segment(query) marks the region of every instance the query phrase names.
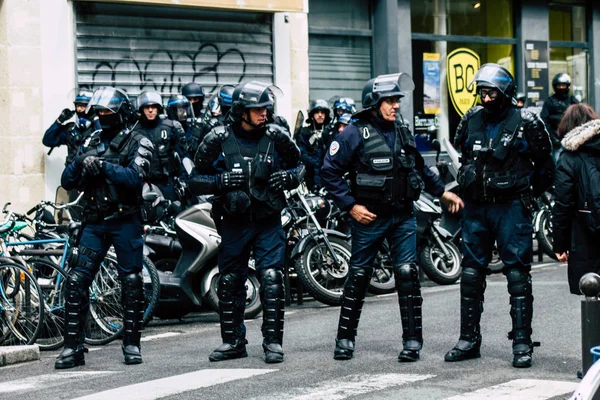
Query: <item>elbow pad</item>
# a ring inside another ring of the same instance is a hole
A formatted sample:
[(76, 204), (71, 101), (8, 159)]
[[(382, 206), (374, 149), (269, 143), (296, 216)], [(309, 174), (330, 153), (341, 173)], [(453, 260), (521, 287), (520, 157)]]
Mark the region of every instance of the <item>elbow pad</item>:
[(218, 187), (217, 176), (213, 176), (195, 175), (197, 176), (190, 177), (187, 181), (187, 185), (191, 192), (196, 196), (216, 193), (218, 191)]
[(154, 148), (153, 143), (147, 137), (143, 137), (139, 140), (139, 144), (134, 160), (135, 165), (139, 175), (144, 179), (149, 176), (152, 159)]
[(275, 143), (275, 148), (287, 167), (295, 167), (297, 164), (300, 157), (300, 151), (297, 145), (292, 140), (289, 132), (279, 125), (273, 124), (267, 124), (266, 135), (270, 139)]

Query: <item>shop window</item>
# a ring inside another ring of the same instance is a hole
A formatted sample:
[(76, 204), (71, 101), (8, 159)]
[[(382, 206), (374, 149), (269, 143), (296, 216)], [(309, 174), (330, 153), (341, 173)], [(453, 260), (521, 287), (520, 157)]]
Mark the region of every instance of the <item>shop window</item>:
[(418, 33), (450, 35), (480, 36), (510, 38), (514, 38), (513, 15), (512, 1), (505, 0), (411, 0), (411, 23), (412, 31)]
[[(456, 49), (461, 48), (469, 49), (478, 55), (480, 60), (480, 65), (487, 63), (496, 63), (504, 67), (514, 75), (515, 63), (514, 55), (515, 46), (506, 44), (465, 43), (413, 40), (412, 45), (413, 73), (416, 87), (413, 93), (414, 97), (415, 124), (414, 129), (416, 134), (429, 134), (431, 139), (435, 136), (444, 137), (448, 136), (452, 142), (461, 117), (450, 97), (448, 91), (446, 72), (446, 65), (447, 55)], [(431, 114), (431, 95), (426, 93), (426, 84), (424, 62), (426, 66), (432, 58), (431, 54), (439, 54), (440, 72), (439, 83), (439, 112)], [(474, 72), (465, 72), (461, 79), (461, 85), (464, 85), (464, 90), (468, 90), (466, 86), (472, 81)], [(474, 86), (471, 91), (475, 96)], [(432, 122), (435, 126), (431, 127)]]

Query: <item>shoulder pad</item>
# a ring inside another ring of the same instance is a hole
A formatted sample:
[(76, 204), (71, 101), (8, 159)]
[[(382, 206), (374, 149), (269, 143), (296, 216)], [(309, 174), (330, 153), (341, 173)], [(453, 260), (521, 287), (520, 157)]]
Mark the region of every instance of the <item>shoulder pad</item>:
[(208, 134), (206, 135), (205, 140), (210, 142), (215, 141), (221, 143), (222, 143), (227, 139), (229, 135), (229, 131), (225, 126), (221, 125), (222, 126), (217, 126), (210, 130)]
[(463, 116), (462, 118), (466, 120), (484, 109), (483, 106), (479, 105), (477, 105), (467, 110), (467, 111)]
[(175, 121), (168, 119), (162, 119), (161, 117), (161, 124), (169, 127), (173, 127), (175, 126), (175, 122), (179, 123), (179, 121)]
[(521, 118), (524, 122), (528, 122), (533, 121), (538, 118), (538, 116), (530, 111), (524, 108), (520, 110)]
[(271, 123), (266, 126), (266, 130), (265, 133), (268, 138), (274, 140), (280, 140), (285, 137), (290, 137), (289, 131), (283, 127), (279, 125)]

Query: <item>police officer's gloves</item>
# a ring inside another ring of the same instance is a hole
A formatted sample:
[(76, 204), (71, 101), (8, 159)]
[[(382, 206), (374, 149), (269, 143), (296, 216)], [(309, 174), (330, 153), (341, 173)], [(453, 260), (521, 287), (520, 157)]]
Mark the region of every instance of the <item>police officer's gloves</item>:
[(63, 109), (57, 120), (58, 123), (62, 124), (66, 121), (70, 119), (75, 113), (76, 112), (67, 108), (66, 108), (64, 109)]
[(227, 191), (243, 187), (246, 182), (246, 178), (243, 171), (236, 171), (232, 172), (224, 172), (220, 174), (217, 181), (219, 191)]
[(88, 156), (83, 159), (82, 164), (82, 172), (83, 176), (88, 177), (95, 177), (100, 175), (102, 171), (102, 161), (98, 157), (94, 156)]
[(298, 184), (292, 175), (289, 171), (278, 171), (273, 173), (272, 173), (270, 177), (268, 182), (270, 190), (275, 191), (290, 190), (296, 187)]

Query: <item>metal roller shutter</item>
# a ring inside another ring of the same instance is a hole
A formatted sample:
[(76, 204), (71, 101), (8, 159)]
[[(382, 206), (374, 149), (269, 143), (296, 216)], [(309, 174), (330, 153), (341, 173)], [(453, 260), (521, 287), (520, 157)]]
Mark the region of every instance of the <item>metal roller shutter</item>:
[(211, 93), (224, 84), (234, 84), (251, 79), (273, 84), (272, 14), (205, 10), (205, 9), (160, 6), (138, 6), (102, 3), (75, 3), (76, 21), (77, 80), (80, 87), (95, 88), (101, 86), (112, 86), (125, 89), (130, 96), (136, 96), (144, 90), (155, 90), (164, 95), (179, 93), (182, 86), (193, 81), (203, 86), (206, 92)]
[(311, 34), (309, 38), (309, 70), (310, 100), (323, 99), (328, 100), (336, 95), (354, 98), (359, 111), (361, 107), (361, 94), (365, 82), (372, 78), (371, 73), (371, 37), (319, 35)]

